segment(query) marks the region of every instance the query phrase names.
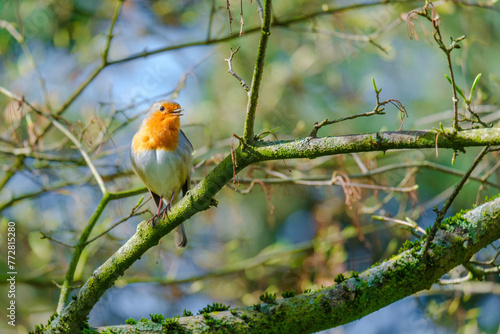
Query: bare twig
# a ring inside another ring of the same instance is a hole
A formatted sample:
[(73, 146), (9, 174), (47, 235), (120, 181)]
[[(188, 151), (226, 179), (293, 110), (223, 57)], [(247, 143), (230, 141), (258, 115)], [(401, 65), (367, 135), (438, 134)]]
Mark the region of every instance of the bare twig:
[(333, 124), (338, 123), (343, 121), (355, 119), (361, 117), (367, 117), (375, 115), (385, 115), (384, 109), (385, 110), (384, 106), (389, 103), (393, 105), (400, 111), (402, 116), (402, 120), (401, 125), (399, 131), (401, 131), (404, 119), (404, 116), (409, 117), (403, 104), (399, 101), (395, 99), (390, 99), (380, 102), (380, 93), (383, 89), (378, 89), (373, 79), (373, 83), (376, 95), (376, 105), (372, 111), (353, 115), (336, 119), (331, 121), (325, 119), (321, 122), (315, 122), (312, 130), (309, 136), (311, 138), (317, 138), (317, 131), (324, 126)]
[[(407, 22), (411, 22), (411, 20), (414, 16), (414, 14), (424, 17), (432, 23), (434, 30), (433, 36), (440, 49), (445, 53), (450, 74), (450, 81), (452, 88), (453, 97), (452, 98), (454, 115), (453, 120), (453, 128), (457, 131), (461, 128), (459, 127), (458, 108), (458, 101), (457, 88), (451, 58), (451, 54), (454, 49), (460, 48), (459, 42), (466, 38), (463, 36), (453, 39), (449, 47), (445, 46), (439, 26), (440, 26), (440, 18), (431, 2), (426, 1), (426, 3), (421, 11), (414, 10), (409, 13)], [(429, 11), (429, 6), (431, 7)]]
[(491, 10), (496, 11), (500, 11), (500, 8), (494, 6), (494, 3), (497, 1), (488, 1), (485, 3), (484, 4), (475, 2), (471, 2), (463, 0), (452, 0), (457, 4), (463, 5), (465, 6), (474, 7)]
[(336, 176), (329, 180), (321, 181), (315, 181), (297, 180), (293, 183), (298, 184), (312, 186), (319, 186), (338, 185), (352, 187), (368, 189), (385, 191), (390, 192), (410, 192), (414, 191), (418, 189), (418, 184), (410, 187), (395, 187), (379, 185), (350, 182), (342, 181)]
[(230, 52), (230, 57), (224, 60), (228, 63), (229, 70), (228, 68), (228, 72), (232, 75), (239, 81), (241, 85), (245, 90), (245, 91), (249, 91), (250, 89), (244, 79), (237, 75), (233, 69), (232, 65), (232, 61), (233, 57), (238, 51), (240, 49), (239, 45), (233, 52), (233, 49), (231, 48)]
[(243, 15), (243, 0), (240, 0), (240, 26), (239, 35), (240, 37), (243, 33), (244, 20)]
[[(327, 186), (336, 185), (385, 191), (392, 192), (409, 192), (417, 190), (419, 186), (415, 185), (410, 187), (400, 187), (402, 186), (394, 187), (381, 185), (357, 183), (350, 182), (350, 178), (361, 177), (377, 174), (383, 170), (377, 171), (373, 170), (366, 173), (349, 175), (342, 172), (342, 178), (339, 180), (339, 172), (337, 171), (333, 173), (330, 179), (322, 179), (325, 177), (309, 177), (293, 178), (279, 172), (275, 171), (266, 170), (267, 173), (278, 177), (280, 179), (256, 179), (242, 178), (240, 179), (241, 183), (252, 183), (254, 180), (268, 184), (289, 183), (311, 186)], [(406, 183), (404, 179), (402, 183)]]
[(483, 268), (483, 267), (479, 265), (473, 264), (470, 262), (464, 264), (464, 267), (471, 273), (473, 278), (481, 279), (485, 276), (491, 274), (498, 274), (500, 271), (500, 266), (493, 266), (490, 268)]
[(264, 10), (260, 0), (255, 0), (258, 7), (259, 18), (260, 18), (261, 24), (262, 26), (264, 19), (263, 14)]
[(230, 1), (228, 0), (226, 0), (226, 8), (228, 12), (229, 25), (230, 33), (231, 35), (232, 33), (232, 22), (233, 20), (230, 8)]
[[(109, 29), (104, 50), (103, 50), (101, 63), (90, 73), (78, 87), (54, 113), (57, 116), (61, 115), (76, 99), (83, 91), (100, 73), (104, 68), (112, 64), (108, 58), (109, 51), (113, 34), (113, 30), (121, 9), (124, 0), (119, 0), (114, 10)], [(49, 123), (41, 132), (38, 138), (42, 138), (45, 134), (51, 127), (53, 123)]]
[[(377, 203), (370, 207), (364, 207), (359, 210), (360, 213), (367, 214), (372, 214), (379, 210), (384, 205), (388, 203), (394, 196), (395, 191), (389, 192), (383, 199)], [(395, 189), (399, 189), (401, 188), (413, 179), (414, 175), (417, 173), (417, 169), (410, 169), (406, 174), (404, 178), (399, 182), (398, 187), (392, 187)], [(414, 191), (418, 189), (418, 185), (414, 185), (411, 187), (403, 187), (408, 189), (408, 193), (412, 194)]]
[[(276, 19), (271, 23), (270, 27), (287, 27), (291, 25), (303, 22), (306, 22), (319, 16), (328, 15), (354, 10), (382, 5), (386, 4), (387, 0), (376, 0), (369, 2), (352, 4), (340, 7), (330, 8), (327, 10), (322, 10), (315, 12), (308, 13), (298, 16), (281, 19)], [(121, 58), (109, 61), (108, 62), (108, 66), (131, 61), (136, 59), (149, 57), (149, 56), (161, 53), (190, 47), (215, 44), (239, 38), (239, 35), (229, 34), (229, 35), (214, 39), (205, 39), (197, 41), (174, 45), (170, 45), (151, 50), (150, 51), (146, 50)], [(244, 29), (243, 34), (249, 34), (261, 31), (261, 26)], [(262, 14), (264, 11), (260, 1), (256, 1), (259, 8), (259, 14), (264, 18)], [(396, 1), (393, 3), (399, 3), (420, 2), (420, 0), (412, 0), (408, 1)]]
[(55, 185), (48, 187), (43, 187), (40, 189), (32, 192), (28, 192), (21, 195), (16, 196), (5, 202), (0, 204), (0, 212), (10, 207), (19, 201), (31, 198), (34, 198), (38, 196), (46, 194), (48, 192), (57, 192), (62, 190), (60, 189), (70, 186), (74, 186), (78, 184), (83, 184), (88, 182), (90, 177), (86, 177), (88, 178), (83, 178), (77, 182), (61, 182)]
[(351, 155), (362, 173), (364, 174), (369, 172), (369, 170), (363, 162), (360, 157), (359, 154), (355, 153), (352, 153)]
[(5, 172), (3, 176), (0, 180), (0, 190), (2, 190), (10, 179), (14, 176), (18, 169), (23, 165), (25, 156), (21, 155), (20, 155), (15, 158), (15, 159), (11, 166)]
[(209, 20), (207, 30), (207, 40), (211, 40), (211, 32), (213, 24), (214, 15), (216, 11), (216, 2), (217, 1), (213, 0), (211, 2), (211, 7), (209, 16)]
[(143, 196), (136, 205), (131, 211), (129, 215), (123, 218), (109, 227), (109, 228), (95, 237), (85, 242), (85, 245), (87, 245), (108, 233), (113, 229), (124, 222), (128, 220), (129, 218), (140, 215), (149, 211), (149, 210), (138, 211), (138, 209), (142, 207), (146, 202), (142, 203), (144, 198)]
[(496, 266), (495, 263), (498, 258), (499, 258), (500, 254), (500, 250), (498, 250), (500, 248), (495, 247), (493, 244), (489, 245), (497, 250), (497, 253), (489, 260), (487, 261), (478, 261), (470, 260), (469, 263), (473, 265), (480, 266)]
[(448, 210), (456, 197), (469, 178), (474, 169), (489, 151), (489, 146), (485, 146), (481, 151), (476, 157), (473, 163), (469, 168), (457, 185), (456, 185), (452, 194), (448, 197), (443, 206), (441, 210), (438, 211), (437, 208), (435, 210), (437, 214), (437, 217), (426, 240), (423, 255), (425, 257), (429, 249), (430, 245), (436, 234)]
[[(447, 174), (462, 177), (463, 173), (457, 170), (431, 162), (423, 161), (424, 162), (401, 163), (392, 164), (369, 170), (365, 172), (359, 173), (348, 174), (349, 179), (358, 178), (362, 178), (374, 176), (380, 174), (387, 173), (395, 170), (409, 168), (420, 168), (434, 170)], [(314, 181), (319, 183), (310, 185), (331, 185), (331, 179), (323, 175), (292, 177), (286, 175), (275, 171), (265, 171), (270, 175), (276, 176), (278, 178), (263, 178), (259, 179), (243, 177), (239, 179), (240, 183), (248, 184), (256, 180), (258, 180), (267, 184), (285, 184), (289, 183), (294, 184), (305, 184), (309, 181)], [(471, 175), (468, 179), (483, 183), (495, 188), (500, 189), (500, 185), (486, 180), (482, 177)], [(363, 187), (364, 185), (359, 183), (355, 183), (356, 186)], [(386, 190), (394, 190), (401, 189), (400, 187)], [(371, 188), (375, 190), (379, 188)]]
[(272, 202), (271, 193), (269, 189), (270, 187), (260, 180), (256, 180), (258, 179), (252, 181), (248, 187), (244, 190), (240, 190), (228, 184), (226, 184), (226, 186), (238, 193), (243, 194), (250, 194), (253, 189), (255, 185), (255, 184), (259, 184), (265, 192), (267, 200), (269, 204), (270, 208), (270, 214), (273, 214), (275, 208)]
[(442, 279), (444, 278), (439, 279), (439, 284), (444, 285), (453, 285), (460, 284), (464, 282), (468, 281), (472, 279), (472, 275), (469, 271), (468, 274), (466, 276), (452, 279)]
[(165, 95), (171, 95), (171, 99), (176, 99), (179, 95), (180, 91), (185, 87), (186, 81), (189, 75), (191, 75), (195, 76), (195, 74), (194, 70), (213, 55), (216, 51), (214, 50), (210, 52), (209, 52), (193, 65), (184, 72), (180, 78), (175, 88), (172, 92), (167, 94), (163, 93), (160, 94), (154, 99), (155, 101), (159, 98), (164, 98)]
[(102, 178), (91, 159), (83, 147), (80, 141), (64, 126), (50, 114), (41, 111), (35, 108), (23, 98), (17, 96), (3, 87), (0, 87), (0, 92), (1, 92), (15, 100), (21, 102), (26, 105), (32, 110), (38, 114), (46, 118), (68, 138), (77, 148), (80, 152), (83, 158), (86, 162), (96, 181), (100, 189), (103, 194), (107, 193), (106, 187)]
[(50, 235), (47, 235), (42, 232), (40, 232), (42, 236), (41, 239), (47, 239), (53, 242), (63, 246), (66, 247), (71, 248), (75, 248), (75, 246), (64, 243), (52, 237), (52, 233), (51, 231)]
[(406, 221), (394, 218), (383, 216), (375, 215), (371, 217), (376, 220), (393, 222), (404, 226), (410, 227), (414, 230), (419, 232), (424, 235), (426, 234), (426, 231), (421, 227), (414, 221), (408, 218), (407, 219)]
[(333, 30), (328, 30), (324, 29), (296, 27), (290, 29), (294, 31), (330, 35), (349, 41), (363, 42), (371, 44), (383, 52), (387, 54), (387, 47), (384, 47), (374, 41), (377, 39), (398, 27), (402, 22), (403, 22), (401, 18), (397, 18), (397, 19), (393, 21), (379, 30), (371, 34), (367, 35), (363, 35), (346, 33)]
[(45, 101), (46, 104), (49, 110), (51, 109), (49, 96), (45, 81), (41, 74), (41, 73), (25, 40), (24, 36), (22, 20), (20, 14), (19, 10), (17, 8), (18, 19), (21, 32), (19, 32), (15, 29), (13, 25), (6, 21), (0, 19), (0, 28), (6, 29), (11, 35), (20, 45), (23, 51), (31, 64), (40, 84)]

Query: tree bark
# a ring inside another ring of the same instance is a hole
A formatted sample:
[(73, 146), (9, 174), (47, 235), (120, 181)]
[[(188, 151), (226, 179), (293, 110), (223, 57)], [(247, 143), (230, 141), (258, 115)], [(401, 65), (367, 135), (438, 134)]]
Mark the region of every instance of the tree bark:
[(252, 307), (181, 318), (164, 326), (150, 322), (139, 324), (135, 326), (111, 326), (105, 328), (126, 330), (132, 333), (143, 332), (147, 329), (151, 333), (159, 333), (168, 328), (169, 332), (196, 333), (216, 332), (220, 330), (224, 333), (312, 333), (349, 323), (414, 293), (431, 287), (444, 274), (456, 266), (469, 260), (471, 256), (500, 237), (500, 197), (464, 214), (460, 214), (445, 220), (427, 256), (422, 255), (425, 239), (411, 248), (364, 272), (343, 282), (320, 290), (290, 298), (277, 300), (276, 305), (262, 304), (258, 308)]
[[(447, 129), (443, 132), (425, 131), (381, 132), (370, 134), (317, 138), (306, 138), (286, 141), (256, 142), (254, 146), (242, 145), (234, 151), (235, 167), (230, 154), (219, 164), (170, 211), (168, 219), (160, 223), (153, 229), (145, 222), (139, 224), (136, 232), (123, 246), (95, 271), (73, 299), (50, 323), (47, 332), (76, 333), (95, 304), (108, 288), (137, 260), (150, 248), (158, 244), (159, 240), (177, 226), (198, 212), (205, 210), (215, 203), (213, 196), (242, 169), (253, 163), (269, 160), (299, 158), (315, 158), (321, 156), (354, 152), (383, 151), (391, 149), (413, 149), (441, 147), (457, 150), (470, 146), (500, 145), (500, 128), (467, 130), (457, 132)], [(299, 303), (288, 310), (287, 305), (269, 308), (282, 316), (291, 313), (276, 323), (280, 326), (294, 324), (298, 321), (309, 324), (306, 328), (314, 328), (309, 322), (313, 322), (317, 326), (324, 326), (317, 321), (303, 319), (302, 312), (293, 314), (292, 309), (301, 305), (310, 307), (314, 310), (328, 309), (328, 316), (321, 320), (333, 319), (324, 323), (325, 329), (351, 321), (415, 292), (429, 287), (442, 275), (455, 266), (465, 261), (477, 251), (499, 237), (498, 232), (499, 227), (491, 226), (489, 232), (480, 239), (480, 243), (475, 242), (467, 248), (458, 245), (442, 255), (433, 253), (430, 259), (421, 259), (414, 253), (409, 252), (400, 256), (402, 263), (392, 260), (363, 274), (360, 283), (351, 280), (344, 284), (348, 291), (336, 286), (312, 295), (300, 296), (290, 300)], [(415, 275), (403, 280), (398, 276), (411, 270)], [(386, 269), (393, 279), (390, 280), (383, 275)], [(364, 288), (373, 290), (372, 295), (364, 293)], [(311, 300), (320, 303), (322, 307), (311, 305)], [(350, 318), (345, 312), (355, 309)], [(346, 298), (351, 300), (346, 304), (339, 303)], [(321, 313), (313, 312), (310, 317), (322, 315)], [(388, 283), (389, 290), (385, 290), (383, 282)], [(485, 226), (479, 225), (475, 227), (483, 231)], [(485, 219), (469, 222), (479, 224)], [(464, 239), (467, 233), (463, 232), (459, 237)], [(252, 319), (261, 313), (251, 313)], [(275, 326), (260, 324), (264, 327), (275, 328)], [(496, 221), (499, 212), (495, 210), (494, 215)], [(379, 284), (373, 280), (379, 276)], [(404, 285), (398, 284), (400, 280), (405, 281)], [(440, 236), (440, 242), (447, 241)], [(392, 298), (380, 298), (386, 295)], [(333, 312), (339, 308), (341, 312)], [(400, 266), (406, 267), (399, 271)]]

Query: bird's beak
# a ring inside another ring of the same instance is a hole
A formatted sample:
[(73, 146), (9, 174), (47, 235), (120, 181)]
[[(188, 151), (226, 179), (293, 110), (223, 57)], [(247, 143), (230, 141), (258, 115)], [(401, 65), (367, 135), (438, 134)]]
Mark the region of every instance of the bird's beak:
[(184, 114), (180, 113), (184, 111), (184, 109), (180, 108), (178, 109), (176, 109), (169, 112), (172, 114), (177, 116), (181, 116)]

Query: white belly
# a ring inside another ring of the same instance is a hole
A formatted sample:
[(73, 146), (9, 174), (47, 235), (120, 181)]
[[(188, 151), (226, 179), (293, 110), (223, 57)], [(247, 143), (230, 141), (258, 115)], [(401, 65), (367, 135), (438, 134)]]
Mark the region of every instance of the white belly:
[(175, 190), (176, 195), (174, 199), (178, 199), (183, 185), (190, 177), (192, 162), (192, 146), (185, 140), (180, 140), (175, 151), (169, 151), (161, 149), (137, 152), (131, 155), (131, 160), (134, 170), (148, 188), (153, 192), (160, 196), (166, 197), (167, 201)]

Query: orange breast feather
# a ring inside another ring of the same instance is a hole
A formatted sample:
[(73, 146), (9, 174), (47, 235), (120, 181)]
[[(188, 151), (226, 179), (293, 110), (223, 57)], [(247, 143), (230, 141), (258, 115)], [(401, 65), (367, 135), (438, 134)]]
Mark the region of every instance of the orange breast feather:
[(134, 137), (132, 145), (134, 151), (138, 152), (146, 150), (151, 150), (160, 149), (170, 151), (174, 151), (177, 147), (179, 138), (180, 122), (178, 115), (170, 115), (157, 111), (152, 113), (148, 119), (146, 119), (137, 133)]

